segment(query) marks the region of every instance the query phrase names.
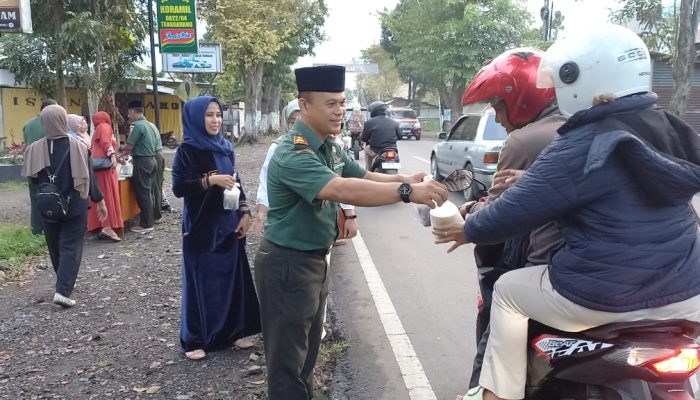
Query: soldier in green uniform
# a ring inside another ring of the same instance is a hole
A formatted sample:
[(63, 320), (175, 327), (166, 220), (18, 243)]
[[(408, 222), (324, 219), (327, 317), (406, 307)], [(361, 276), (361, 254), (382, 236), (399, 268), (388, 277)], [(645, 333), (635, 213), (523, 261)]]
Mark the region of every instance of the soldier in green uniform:
[(268, 167), (268, 187), (269, 209), (264, 239), (259, 248), (255, 261), (255, 276), (261, 308), (263, 335), (268, 373), (268, 395), (270, 400), (307, 400), (313, 398), (312, 375), (320, 344), (324, 303), (328, 290), (326, 256), (338, 233), (336, 214), (338, 202), (360, 206), (381, 206), (401, 201), (425, 204), (431, 207), (442, 204), (447, 198), (447, 191), (443, 185), (434, 181), (422, 182), (425, 173), (410, 175), (387, 175), (368, 172), (347, 156), (330, 135), (340, 132), (345, 110), (345, 68), (338, 65), (295, 69), (301, 115), (289, 133), (281, 138)]

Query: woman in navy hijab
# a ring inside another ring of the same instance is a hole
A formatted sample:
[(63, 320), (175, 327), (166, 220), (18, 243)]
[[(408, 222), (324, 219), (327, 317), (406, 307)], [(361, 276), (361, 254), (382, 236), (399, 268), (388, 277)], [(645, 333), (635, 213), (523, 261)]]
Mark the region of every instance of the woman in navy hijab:
[(261, 332), (259, 306), (245, 249), (245, 238), (250, 222), (250, 212), (242, 186), (238, 210), (228, 210), (223, 207), (224, 189), (231, 189), (240, 184), (235, 168), (234, 155), (231, 143), (224, 139), (220, 133), (222, 122), (222, 106), (215, 97), (202, 96), (190, 100), (185, 104), (183, 112), (184, 139), (176, 154), (173, 165), (173, 191), (176, 196), (185, 198), (182, 221), (183, 241), (182, 295), (181, 328), (180, 338), (182, 349), (187, 357), (195, 360), (204, 358), (207, 351), (230, 347), (248, 348), (254, 346), (246, 337)]

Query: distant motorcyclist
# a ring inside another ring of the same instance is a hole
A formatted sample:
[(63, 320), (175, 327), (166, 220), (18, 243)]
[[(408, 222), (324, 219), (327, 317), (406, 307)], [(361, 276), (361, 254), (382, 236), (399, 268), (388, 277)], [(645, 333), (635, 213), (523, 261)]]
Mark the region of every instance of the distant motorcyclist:
[(372, 166), (377, 155), (381, 154), (381, 152), (388, 148), (397, 148), (397, 140), (401, 135), (399, 123), (386, 116), (388, 107), (385, 102), (377, 101), (372, 103), (367, 107), (371, 118), (364, 125), (360, 140), (370, 145), (364, 149), (366, 161), (366, 169), (372, 172)]

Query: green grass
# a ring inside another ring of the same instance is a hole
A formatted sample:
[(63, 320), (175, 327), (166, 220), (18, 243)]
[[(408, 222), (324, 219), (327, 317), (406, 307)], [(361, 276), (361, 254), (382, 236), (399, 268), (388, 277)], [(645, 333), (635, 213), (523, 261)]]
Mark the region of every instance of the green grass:
[(29, 227), (13, 224), (0, 224), (0, 268), (10, 279), (17, 278), (23, 274), (24, 270), (24, 264), (30, 257), (43, 254), (46, 250), (46, 243), (43, 235), (33, 235)]
[(0, 183), (0, 191), (14, 191), (18, 190), (25, 189), (27, 188), (27, 184), (26, 180), (24, 181), (9, 181)]

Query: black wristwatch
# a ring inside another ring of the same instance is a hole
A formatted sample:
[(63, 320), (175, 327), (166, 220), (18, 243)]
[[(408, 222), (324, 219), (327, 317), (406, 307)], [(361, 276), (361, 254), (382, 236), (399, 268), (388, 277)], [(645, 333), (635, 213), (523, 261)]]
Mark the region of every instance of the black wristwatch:
[(406, 183), (402, 183), (399, 187), (398, 190), (401, 200), (405, 203), (410, 203), (410, 196), (412, 192), (412, 188), (410, 184)]

